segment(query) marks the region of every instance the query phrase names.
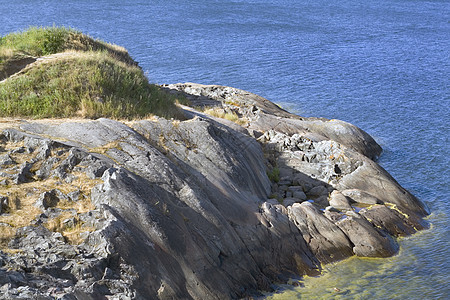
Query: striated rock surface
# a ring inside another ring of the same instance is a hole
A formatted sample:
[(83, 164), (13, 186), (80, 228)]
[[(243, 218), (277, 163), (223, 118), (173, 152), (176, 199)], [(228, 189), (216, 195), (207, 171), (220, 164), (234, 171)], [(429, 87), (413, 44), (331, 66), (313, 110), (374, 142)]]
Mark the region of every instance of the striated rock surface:
[[(423, 204), (401, 186), (373, 160), (382, 150), (369, 135), (357, 127), (341, 121), (299, 117), (288, 113), (264, 98), (235, 88), (194, 84), (165, 85), (168, 92), (186, 94), (192, 106), (183, 108), (188, 120), (182, 121), (157, 118), (123, 123), (107, 119), (83, 122), (69, 120), (57, 122), (23, 121), (0, 132), (0, 299), (234, 299), (257, 294), (259, 290), (269, 290), (272, 283), (285, 281), (293, 276), (321, 273), (321, 265), (351, 256), (384, 257), (393, 255), (399, 250), (394, 237), (408, 235), (426, 227), (422, 219), (427, 213)], [(193, 107), (215, 108), (237, 117), (240, 125)]]

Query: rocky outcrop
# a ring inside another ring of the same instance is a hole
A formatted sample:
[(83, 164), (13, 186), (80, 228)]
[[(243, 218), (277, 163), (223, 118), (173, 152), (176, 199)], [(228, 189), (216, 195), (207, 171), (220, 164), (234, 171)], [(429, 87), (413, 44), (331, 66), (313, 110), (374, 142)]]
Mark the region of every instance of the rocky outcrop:
[[(421, 219), (426, 213), (424, 206), (372, 160), (380, 154), (381, 148), (364, 131), (344, 122), (294, 116), (259, 96), (229, 87), (178, 84), (165, 86), (172, 93), (186, 93), (193, 107), (183, 107), (188, 120), (183, 121), (155, 118), (124, 123), (107, 119), (84, 122), (69, 121), (53, 122), (26, 121), (0, 134), (0, 226), (2, 230), (0, 260), (0, 298), (89, 299), (236, 299), (270, 289), (272, 282), (282, 282), (293, 276), (321, 273), (321, 265), (351, 256), (385, 257), (395, 254), (398, 249), (394, 237), (411, 234), (425, 226)], [(242, 126), (192, 108), (201, 105), (219, 108), (236, 115), (247, 124)], [(23, 222), (14, 222), (24, 211), (28, 218)]]

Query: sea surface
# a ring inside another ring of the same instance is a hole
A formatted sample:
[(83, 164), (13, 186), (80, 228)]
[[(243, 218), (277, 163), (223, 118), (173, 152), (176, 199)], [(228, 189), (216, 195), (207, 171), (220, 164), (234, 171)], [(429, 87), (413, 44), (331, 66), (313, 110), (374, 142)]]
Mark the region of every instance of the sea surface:
[(322, 277), (302, 278), (302, 287), (277, 286), (280, 293), (268, 295), (270, 299), (450, 299), (450, 241), (449, 237), (450, 193), (450, 154), (449, 149), (450, 123), (450, 1), (394, 0), (343, 0), (337, 1), (321, 0), (307, 1), (303, 0), (201, 1), (159, 0), (149, 1), (88, 0), (68, 1), (10, 1), (0, 0), (0, 35), (34, 26), (64, 25), (78, 29), (94, 37), (126, 47), (146, 72), (150, 81), (156, 83), (194, 82), (232, 86), (259, 94), (302, 116), (317, 116), (345, 120), (362, 128), (372, 135), (385, 150), (379, 162), (405, 187), (427, 204), (431, 210), (430, 229), (400, 240), (401, 249), (399, 255), (386, 259), (352, 259), (326, 266)]

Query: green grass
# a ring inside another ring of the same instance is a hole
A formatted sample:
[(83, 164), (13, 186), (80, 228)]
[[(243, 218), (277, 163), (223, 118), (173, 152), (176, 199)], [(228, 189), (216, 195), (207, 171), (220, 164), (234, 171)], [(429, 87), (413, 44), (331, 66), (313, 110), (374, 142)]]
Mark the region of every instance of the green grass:
[(127, 51), (122, 47), (94, 39), (74, 29), (62, 27), (32, 27), (22, 32), (11, 33), (0, 38), (0, 63), (4, 62), (12, 58), (28, 56), (37, 57), (63, 52), (67, 50), (90, 51), (106, 51), (114, 57), (127, 63), (137, 65), (129, 55)]
[(280, 180), (280, 171), (278, 167), (274, 167), (270, 172), (268, 170), (267, 172), (268, 178), (273, 182), (279, 182)]
[(49, 28), (31, 28), (25, 32), (9, 34), (0, 39), (0, 68), (10, 65), (15, 58), (20, 57), (47, 55), (67, 51), (71, 51), (60, 56), (34, 63), (32, 66), (22, 70), (20, 74), (11, 77), (0, 83), (0, 117), (60, 118), (67, 117), (81, 117), (90, 118), (107, 117), (121, 119), (143, 118), (154, 114), (164, 117), (178, 117), (180, 113), (175, 105), (176, 97), (163, 91), (157, 86), (149, 83), (143, 72), (131, 58), (124, 48), (95, 40), (72, 29), (51, 27)]

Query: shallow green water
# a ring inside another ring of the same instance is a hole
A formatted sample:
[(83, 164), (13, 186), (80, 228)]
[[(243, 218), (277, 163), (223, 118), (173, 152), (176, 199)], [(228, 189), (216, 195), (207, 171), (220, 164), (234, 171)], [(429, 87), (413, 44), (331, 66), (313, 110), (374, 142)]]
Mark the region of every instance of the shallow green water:
[[(393, 257), (384, 259), (353, 257), (344, 261), (324, 266), (323, 276), (313, 277), (305, 277), (297, 281), (301, 285), (297, 287), (286, 285), (279, 286), (279, 292), (274, 294), (268, 294), (266, 298), (271, 300), (294, 299), (447, 299), (450, 294), (449, 282), (450, 282), (449, 272), (439, 273), (429, 269), (439, 265), (444, 266), (448, 261), (446, 254), (450, 246), (447, 235), (448, 230), (439, 227), (446, 226), (447, 216), (442, 213), (434, 213), (427, 219), (434, 225), (429, 229), (399, 240), (401, 247), (399, 254)], [(431, 260), (430, 265), (419, 263), (425, 260)], [(428, 258), (424, 260), (424, 253), (431, 254)]]

